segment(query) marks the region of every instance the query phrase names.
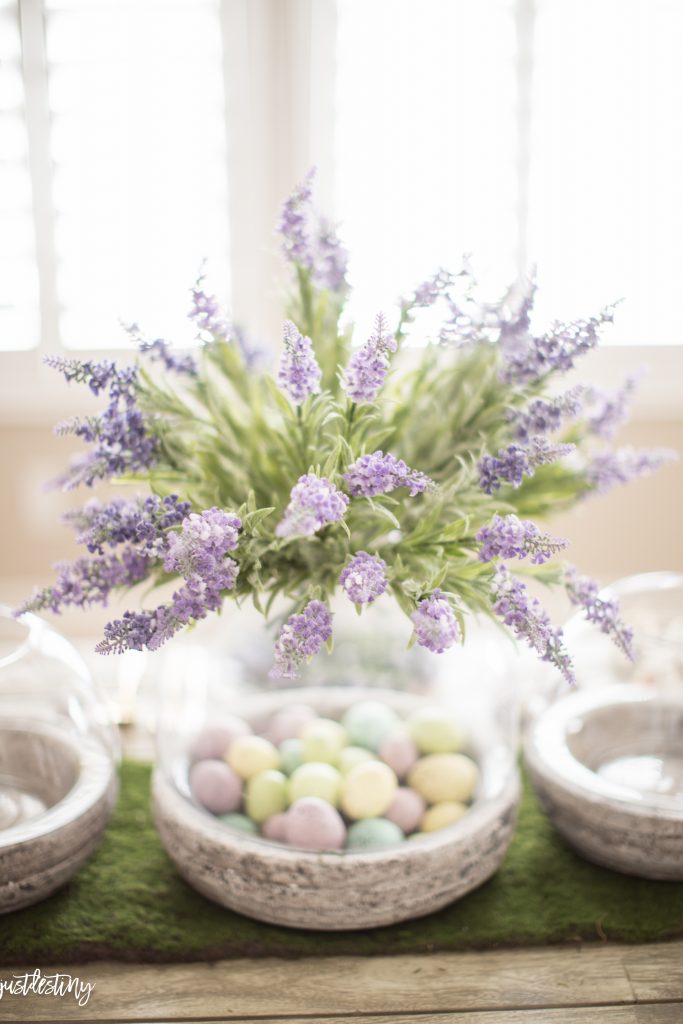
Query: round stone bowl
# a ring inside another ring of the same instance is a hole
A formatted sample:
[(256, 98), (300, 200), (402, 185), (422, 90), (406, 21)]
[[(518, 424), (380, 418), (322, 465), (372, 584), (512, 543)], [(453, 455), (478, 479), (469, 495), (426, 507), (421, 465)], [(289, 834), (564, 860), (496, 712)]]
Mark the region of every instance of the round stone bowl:
[(577, 692), (562, 699), (541, 714), (530, 728), (525, 743), (525, 759), (533, 785), (543, 808), (561, 835), (580, 853), (595, 863), (626, 873), (652, 879), (683, 880), (683, 693), (658, 693), (635, 684), (623, 684)]
[(117, 774), (111, 757), (96, 740), (68, 731), (18, 720), (0, 720), (0, 913), (14, 911), (43, 899), (68, 880), (95, 849), (110, 816), (117, 795)]
[[(480, 783), (471, 809), (459, 822), (442, 830), (385, 850), (316, 853), (277, 844), (232, 830), (192, 802), (187, 782), (188, 756), (177, 755), (170, 772), (157, 767), (153, 780), (153, 802), (157, 827), (163, 844), (183, 877), (203, 895), (231, 909), (269, 923), (318, 930), (348, 930), (386, 925), (434, 912), (484, 883), (498, 868), (508, 848), (515, 825), (520, 788), (517, 770), (496, 748), (485, 750), (472, 741), (468, 750), (480, 767)], [(406, 693), (329, 687), (264, 694), (239, 709), (257, 731), (274, 711), (288, 703), (306, 702), (326, 717), (339, 718), (350, 704), (372, 694), (406, 714), (420, 699)]]

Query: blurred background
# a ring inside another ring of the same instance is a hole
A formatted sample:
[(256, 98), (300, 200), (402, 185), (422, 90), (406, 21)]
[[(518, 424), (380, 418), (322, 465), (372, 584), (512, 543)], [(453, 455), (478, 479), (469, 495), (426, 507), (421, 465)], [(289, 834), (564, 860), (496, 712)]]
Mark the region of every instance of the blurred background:
[[(77, 552), (59, 516), (85, 496), (44, 490), (44, 483), (61, 470), (75, 445), (51, 433), (54, 422), (87, 409), (87, 398), (41, 364), (46, 352), (123, 357), (132, 350), (119, 323), (137, 321), (149, 336), (189, 342), (188, 290), (205, 258), (209, 286), (264, 345), (279, 346), (283, 276), (273, 231), (281, 201), (312, 164), (317, 165), (317, 198), (351, 248), (352, 314), (363, 337), (371, 318), (441, 265), (454, 268), (470, 252), (476, 275), (492, 297), (535, 264), (539, 283), (538, 322), (589, 315), (615, 299), (623, 299), (603, 350), (584, 360), (580, 377), (613, 388), (629, 373), (648, 365), (623, 442), (683, 449), (683, 2), (666, 0), (0, 0), (0, 599), (12, 604), (51, 578), (51, 563)], [(553, 530), (572, 539), (571, 560), (605, 582), (640, 570), (683, 569), (681, 518), (683, 468), (679, 462), (555, 521)], [(65, 616), (61, 626), (74, 635), (92, 632), (109, 613)]]

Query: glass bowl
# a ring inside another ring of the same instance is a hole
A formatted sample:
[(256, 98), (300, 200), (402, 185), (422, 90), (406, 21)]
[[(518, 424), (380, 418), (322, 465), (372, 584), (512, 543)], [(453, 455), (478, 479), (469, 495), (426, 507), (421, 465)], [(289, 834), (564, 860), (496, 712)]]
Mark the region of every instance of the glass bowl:
[[(323, 930), (373, 927), (425, 914), (446, 905), (482, 883), (499, 867), (511, 839), (519, 796), (517, 765), (517, 699), (508, 668), (507, 650), (494, 626), (473, 627), (466, 648), (435, 655), (406, 646), (411, 627), (390, 603), (374, 606), (359, 619), (345, 598), (335, 606), (335, 650), (328, 658), (321, 652), (294, 683), (272, 682), (267, 675), (272, 659), (273, 636), (260, 619), (240, 611), (232, 637), (218, 634), (168, 654), (162, 666), (163, 693), (153, 794), (156, 822), (164, 845), (183, 876), (209, 898), (262, 921)], [(454, 715), (466, 738), (463, 749), (478, 765), (479, 779), (471, 807), (457, 823), (396, 845), (364, 850), (317, 851), (279, 843), (231, 827), (193, 801), (188, 780), (194, 740), (204, 727), (238, 715), (257, 733), (263, 733), (272, 715), (286, 706), (306, 704), (322, 717), (339, 720), (350, 706), (365, 700), (381, 701), (403, 717), (420, 707), (436, 708), (445, 716)]]
[(8, 608), (0, 606), (0, 913), (15, 910), (42, 899), (70, 878), (95, 848), (113, 808), (117, 789), (116, 762), (118, 758), (117, 734), (81, 658), (69, 642), (37, 616), (27, 614), (15, 620)]

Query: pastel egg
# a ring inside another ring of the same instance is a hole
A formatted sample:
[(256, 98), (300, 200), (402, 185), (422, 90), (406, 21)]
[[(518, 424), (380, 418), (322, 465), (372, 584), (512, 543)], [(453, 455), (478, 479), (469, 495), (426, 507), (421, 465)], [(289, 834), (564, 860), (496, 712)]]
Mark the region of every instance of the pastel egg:
[(478, 780), (478, 770), (476, 765), (467, 755), (457, 754), (431, 754), (419, 759), (409, 773), (408, 780), (410, 787), (414, 789), (430, 804), (451, 801), (463, 803), (471, 799)]
[(245, 809), (250, 818), (257, 823), (261, 823), (275, 814), (284, 811), (288, 804), (287, 785), (287, 777), (277, 770), (267, 770), (251, 777), (246, 784), (245, 799)]
[(330, 719), (320, 718), (305, 725), (301, 731), (303, 762), (323, 762), (331, 764), (335, 764), (341, 751), (348, 741), (346, 732), (339, 723)]
[(302, 741), (297, 738), (289, 738), (282, 741), (279, 745), (279, 750), (281, 758), (281, 768), (285, 773), (289, 775), (303, 763), (303, 756)]
[(230, 814), (221, 815), (219, 820), (227, 826), (236, 830), (254, 835), (258, 835), (258, 829), (255, 823), (246, 815), (239, 813), (228, 813)]
[(330, 803), (315, 797), (305, 797), (295, 802), (287, 812), (285, 826), (285, 839), (288, 844), (305, 849), (314, 850), (338, 850), (344, 846), (346, 831), (343, 819)]
[(342, 777), (339, 771), (331, 765), (323, 762), (310, 762), (302, 765), (293, 772), (288, 783), (288, 796), (291, 803), (305, 797), (314, 797), (323, 800), (336, 807), (338, 805), (342, 783)]
[(420, 756), (416, 745), (410, 735), (404, 731), (395, 731), (386, 736), (382, 741), (378, 749), (378, 753), (381, 759), (390, 766), (399, 778), (404, 778)]
[(346, 843), (347, 849), (368, 850), (382, 848), (399, 844), (404, 840), (404, 835), (398, 825), (384, 818), (370, 818), (355, 822), (349, 826)]
[(408, 720), (408, 728), (413, 739), (420, 752), (424, 754), (451, 753), (461, 749), (464, 742), (464, 735), (462, 730), (454, 716), (441, 707), (433, 707), (429, 706), (420, 708), (411, 714)]
[(398, 786), (398, 782), (395, 773), (383, 762), (373, 760), (359, 764), (349, 772), (344, 781), (341, 797), (341, 808), (350, 818), (359, 819), (381, 817), (390, 806)]
[(236, 773), (221, 760), (204, 760), (196, 763), (190, 768), (189, 777), (190, 790), (194, 799), (205, 808), (215, 814), (219, 814), (236, 810), (240, 805), (242, 793), (242, 782)]
[(228, 764), (242, 779), (248, 779), (261, 772), (273, 769), (278, 769), (280, 765), (280, 755), (276, 747), (263, 737), (251, 735), (236, 738), (231, 745), (227, 757)]
[(266, 733), (267, 738), (275, 745), (280, 745), (284, 740), (298, 738), (304, 726), (318, 718), (316, 711), (310, 706), (303, 704), (293, 704), (280, 709), (270, 720)]
[(358, 764), (375, 759), (373, 754), (365, 748), (356, 746), (347, 746), (340, 753), (337, 762), (337, 766), (340, 772), (345, 775)]
[(426, 810), (425, 802), (418, 792), (406, 787), (400, 787), (396, 792), (392, 801), (385, 813), (385, 818), (395, 824), (405, 833), (410, 833), (417, 829)]
[(422, 833), (427, 833), (439, 830), (458, 821), (466, 813), (468, 809), (466, 805), (460, 802), (454, 801), (436, 803), (425, 812), (420, 823)]
[(352, 744), (376, 751), (385, 736), (396, 728), (399, 722), (397, 714), (391, 707), (377, 700), (366, 700), (357, 703), (348, 708), (341, 720)]
[(248, 723), (236, 716), (229, 716), (216, 723), (205, 727), (198, 733), (193, 742), (190, 751), (190, 755), (193, 760), (218, 759), (223, 759), (235, 738), (250, 734), (252, 730)]
[(266, 838), (272, 841), (282, 843), (286, 842), (286, 828), (287, 812), (279, 812), (264, 821), (261, 827), (261, 834)]

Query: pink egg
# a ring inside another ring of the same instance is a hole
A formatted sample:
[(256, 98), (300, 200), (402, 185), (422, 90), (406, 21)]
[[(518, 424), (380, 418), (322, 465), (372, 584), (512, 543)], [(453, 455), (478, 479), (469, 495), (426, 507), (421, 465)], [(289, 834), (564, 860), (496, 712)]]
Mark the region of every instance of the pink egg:
[(419, 756), (418, 749), (409, 735), (401, 732), (394, 732), (389, 735), (381, 742), (378, 751), (380, 757), (396, 774), (400, 778), (405, 776), (417, 760)]
[(274, 714), (269, 723), (266, 736), (273, 744), (277, 746), (286, 739), (297, 738), (304, 726), (318, 717), (317, 713), (310, 706), (302, 704), (291, 704)]
[(286, 842), (286, 828), (287, 812), (280, 812), (273, 815), (264, 822), (261, 827), (262, 835), (266, 838), (273, 841), (282, 843)]
[(426, 804), (423, 798), (415, 791), (406, 787), (400, 787), (397, 791), (390, 806), (383, 816), (395, 824), (406, 834), (413, 832), (419, 825), (426, 808)]
[(215, 814), (221, 814), (237, 810), (240, 806), (242, 795), (242, 783), (240, 778), (230, 767), (220, 760), (203, 760), (196, 763), (191, 767), (189, 775), (190, 790), (194, 799), (208, 810)]
[(341, 816), (328, 802), (316, 797), (304, 797), (294, 802), (286, 814), (285, 837), (288, 844), (304, 849), (315, 850), (337, 850), (343, 847), (346, 836), (346, 830)]
[(223, 759), (233, 740), (239, 736), (251, 734), (252, 729), (245, 721), (235, 716), (229, 716), (221, 719), (218, 723), (204, 727), (195, 738), (190, 751), (192, 759), (196, 761), (211, 759)]

